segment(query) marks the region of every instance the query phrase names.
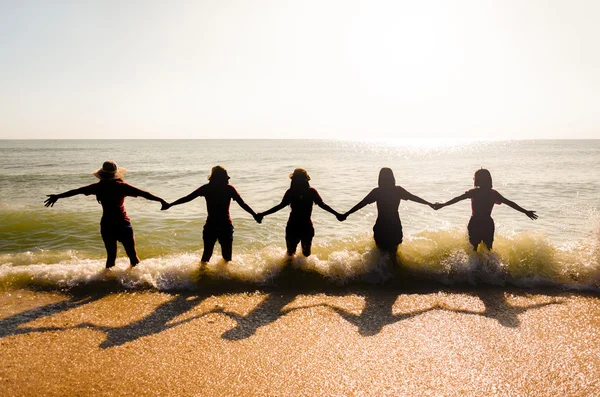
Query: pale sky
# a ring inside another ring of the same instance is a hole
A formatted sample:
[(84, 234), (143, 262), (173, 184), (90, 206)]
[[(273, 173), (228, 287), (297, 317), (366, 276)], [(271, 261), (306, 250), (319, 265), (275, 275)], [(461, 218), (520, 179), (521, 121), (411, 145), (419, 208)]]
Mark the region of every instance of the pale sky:
[(384, 1), (320, 0), (102, 1), (0, 0), (0, 138), (317, 138), (340, 139), (493, 139), (600, 138), (600, 1), (594, 0), (486, 0), (458, 1), (436, 0)]

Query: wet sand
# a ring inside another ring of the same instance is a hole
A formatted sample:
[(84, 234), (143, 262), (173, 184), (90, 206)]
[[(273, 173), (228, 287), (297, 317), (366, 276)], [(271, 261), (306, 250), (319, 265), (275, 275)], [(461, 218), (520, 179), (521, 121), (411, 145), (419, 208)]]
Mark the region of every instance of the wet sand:
[(447, 289), (433, 286), (410, 289), (386, 286), (317, 289), (285, 289), (167, 293), (149, 291), (100, 293), (67, 293), (18, 290), (0, 292), (0, 396), (103, 396), (124, 395), (147, 396), (385, 396), (600, 396), (600, 296), (552, 290), (528, 290), (485, 286)]

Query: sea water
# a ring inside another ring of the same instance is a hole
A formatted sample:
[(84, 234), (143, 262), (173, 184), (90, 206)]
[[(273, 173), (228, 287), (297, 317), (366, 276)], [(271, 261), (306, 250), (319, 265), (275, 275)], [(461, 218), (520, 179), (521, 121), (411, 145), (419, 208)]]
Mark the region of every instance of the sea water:
[[(443, 283), (512, 284), (526, 286), (550, 285), (567, 288), (600, 290), (600, 140), (557, 140), (466, 142), (396, 142), (283, 140), (39, 140), (35, 141), (0, 141), (0, 287), (5, 288), (24, 287), (63, 288), (110, 283), (127, 288), (151, 288), (169, 290), (201, 288), (200, 278), (261, 285), (275, 283), (287, 266), (337, 284), (355, 282), (380, 283), (397, 276), (397, 267), (407, 274)], [(93, 171), (109, 158), (128, 170), (125, 181), (171, 202), (190, 193), (206, 182), (212, 166), (221, 165), (228, 169), (231, 184), (257, 213), (278, 205), (290, 183), (289, 174), (297, 167), (307, 168), (314, 186), (328, 205), (344, 213), (376, 187), (379, 169), (389, 166), (394, 171), (397, 184), (429, 202), (446, 201), (473, 187), (473, 172), (482, 167), (490, 170), (496, 190), (525, 209), (538, 211), (539, 219), (534, 221), (505, 205), (495, 206), (492, 215), (496, 225), (494, 250), (473, 252), (467, 238), (466, 226), (471, 213), (469, 200), (435, 211), (425, 205), (403, 200), (399, 209), (405, 236), (395, 259), (381, 254), (374, 246), (371, 230), (377, 216), (375, 205), (369, 205), (343, 222), (315, 206), (312, 219), (316, 230), (311, 257), (305, 258), (300, 254), (290, 260), (285, 253), (285, 226), (289, 212), (287, 208), (265, 218), (261, 225), (232, 201), (231, 216), (235, 228), (233, 261), (223, 263), (218, 243), (210, 263), (200, 271), (203, 226), (207, 209), (203, 198), (160, 212), (160, 204), (140, 198), (127, 198), (125, 204), (134, 228), (140, 264), (132, 270), (121, 246), (115, 270), (104, 272), (105, 250), (98, 230), (102, 209), (93, 196), (77, 196), (59, 200), (51, 209), (43, 206), (46, 196), (94, 183)]]

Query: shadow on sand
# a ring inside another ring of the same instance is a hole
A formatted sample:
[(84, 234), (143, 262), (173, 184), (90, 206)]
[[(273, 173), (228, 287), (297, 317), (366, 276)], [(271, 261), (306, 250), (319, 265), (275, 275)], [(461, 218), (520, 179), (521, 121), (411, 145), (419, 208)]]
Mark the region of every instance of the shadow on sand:
[[(329, 308), (356, 327), (361, 336), (377, 335), (385, 326), (436, 310), (481, 316), (493, 319), (503, 326), (517, 329), (520, 324), (519, 315), (527, 311), (561, 303), (570, 296), (578, 294), (554, 290), (529, 290), (514, 288), (483, 286), (462, 286), (444, 287), (429, 283), (422, 284), (405, 279), (399, 282), (392, 280), (383, 284), (370, 286), (361, 285), (333, 286), (329, 284), (315, 284), (303, 279), (306, 273), (290, 271), (276, 287), (260, 288), (253, 286), (227, 286), (223, 284), (205, 288), (199, 293), (186, 292), (170, 294), (173, 298), (156, 306), (152, 312), (141, 319), (123, 326), (109, 327), (87, 322), (67, 327), (42, 327), (26, 326), (31, 322), (94, 303), (114, 293), (128, 293), (120, 291), (91, 292), (80, 291), (72, 292), (68, 299), (15, 314), (0, 320), (0, 338), (16, 335), (62, 331), (70, 329), (91, 329), (103, 332), (107, 337), (98, 347), (105, 349), (126, 344), (147, 336), (153, 335), (198, 319), (210, 314), (220, 314), (232, 319), (237, 323), (234, 327), (222, 333), (221, 338), (230, 341), (244, 340), (255, 334), (259, 328), (265, 327), (292, 312), (317, 307)], [(422, 295), (437, 294), (441, 292), (451, 295), (456, 294), (476, 296), (483, 304), (484, 310), (472, 310), (452, 308), (438, 302), (411, 312), (394, 314), (393, 306), (401, 295)], [(171, 320), (194, 309), (207, 298), (247, 292), (261, 292), (267, 296), (244, 316), (223, 307), (218, 307), (175, 322)], [(364, 301), (364, 307), (358, 314), (326, 302), (306, 306), (287, 308), (300, 295), (311, 295), (322, 294), (327, 296), (342, 297), (353, 295), (361, 297)], [(512, 306), (507, 300), (507, 294), (526, 297), (534, 294), (548, 296), (548, 301), (524, 306)]]
[[(532, 310), (555, 304), (561, 304), (562, 300), (556, 298), (547, 302), (515, 307), (509, 304), (506, 299), (505, 290), (500, 289), (492, 290), (485, 291), (455, 290), (445, 290), (443, 292), (468, 294), (477, 296), (485, 306), (484, 310), (480, 311), (451, 308), (437, 303), (429, 307), (411, 312), (394, 314), (393, 307), (399, 295), (386, 291), (369, 291), (362, 293), (365, 303), (363, 310), (358, 315), (338, 307), (328, 304), (322, 305), (330, 308), (347, 321), (357, 327), (360, 335), (365, 336), (372, 336), (378, 334), (385, 326), (435, 310), (448, 311), (470, 315), (482, 316), (496, 320), (505, 327), (516, 328), (520, 326), (519, 314)], [(521, 295), (531, 295), (527, 293), (511, 290), (510, 294)], [(425, 293), (433, 293), (441, 291), (431, 291)]]

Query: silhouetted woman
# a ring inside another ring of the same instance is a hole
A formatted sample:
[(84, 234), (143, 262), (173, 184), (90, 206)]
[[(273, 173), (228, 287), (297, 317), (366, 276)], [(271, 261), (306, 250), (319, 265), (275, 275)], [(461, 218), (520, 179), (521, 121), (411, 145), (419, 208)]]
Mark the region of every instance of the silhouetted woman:
[(395, 254), (397, 250), (398, 245), (402, 243), (403, 238), (403, 234), (401, 222), (398, 211), (399, 205), (402, 199), (428, 205), (433, 208), (432, 204), (410, 193), (400, 186), (397, 186), (394, 178), (393, 171), (389, 168), (382, 168), (379, 173), (378, 184), (379, 186), (371, 191), (364, 199), (343, 215), (341, 220), (344, 220), (349, 215), (369, 204), (376, 202), (377, 206), (378, 214), (376, 222), (373, 228), (376, 246), (383, 251)]
[(436, 203), (433, 208), (438, 209), (455, 203), (468, 198), (471, 199), (472, 214), (468, 226), (469, 240), (476, 251), (481, 241), (491, 250), (493, 245), (495, 226), (491, 214), (494, 204), (505, 204), (518, 211), (523, 213), (533, 220), (538, 218), (534, 211), (529, 211), (524, 209), (515, 203), (503, 197), (502, 195), (492, 188), (492, 178), (490, 172), (486, 169), (479, 169), (474, 176), (474, 188), (444, 203)]
[(123, 179), (127, 169), (118, 167), (114, 161), (105, 161), (101, 169), (96, 170), (94, 174), (100, 181), (90, 185), (55, 195), (49, 195), (45, 202), (46, 207), (54, 205), (58, 199), (70, 197), (81, 194), (88, 195), (95, 195), (98, 202), (102, 205), (103, 213), (100, 224), (102, 237), (107, 253), (106, 268), (114, 267), (117, 253), (117, 241), (121, 242), (129, 258), (132, 267), (138, 264), (140, 260), (137, 255), (133, 231), (130, 219), (126, 213), (124, 205), (125, 197), (142, 197), (149, 200), (161, 202), (164, 209), (167, 204), (163, 199), (125, 183)]
[(311, 255), (311, 246), (314, 235), (314, 228), (311, 218), (313, 203), (339, 218), (341, 215), (324, 203), (316, 189), (310, 186), (309, 182), (310, 178), (306, 170), (298, 168), (290, 175), (291, 181), (290, 187), (285, 193), (281, 203), (262, 213), (258, 214), (257, 221), (261, 222), (263, 217), (276, 212), (289, 205), (291, 209), (286, 228), (286, 239), (287, 253), (291, 256), (295, 254), (298, 244), (301, 243), (302, 251), (303, 255), (307, 257)]
[(203, 232), (204, 251), (201, 260), (203, 262), (208, 262), (213, 253), (215, 243), (218, 241), (221, 246), (222, 256), (225, 261), (231, 261), (232, 257), (233, 227), (229, 212), (231, 200), (236, 201), (244, 210), (252, 215), (256, 218), (256, 214), (243, 200), (235, 188), (227, 182), (230, 178), (225, 168), (218, 166), (212, 168), (208, 184), (203, 185), (187, 196), (183, 197), (168, 205), (164, 209), (191, 201), (200, 196), (205, 197), (207, 208), (207, 217)]

